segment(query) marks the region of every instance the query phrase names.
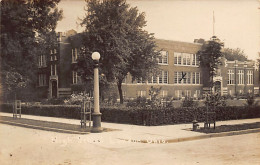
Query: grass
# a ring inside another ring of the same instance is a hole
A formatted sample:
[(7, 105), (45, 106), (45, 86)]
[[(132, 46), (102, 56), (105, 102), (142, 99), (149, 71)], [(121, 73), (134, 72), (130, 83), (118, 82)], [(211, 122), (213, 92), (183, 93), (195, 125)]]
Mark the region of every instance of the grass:
[(224, 132), (237, 131), (242, 130), (253, 129), (260, 128), (260, 122), (257, 122), (253, 123), (247, 123), (243, 124), (231, 125), (226, 125), (216, 126), (215, 130), (213, 127), (209, 129), (199, 128), (201, 129), (196, 130), (197, 132), (208, 133), (217, 133)]

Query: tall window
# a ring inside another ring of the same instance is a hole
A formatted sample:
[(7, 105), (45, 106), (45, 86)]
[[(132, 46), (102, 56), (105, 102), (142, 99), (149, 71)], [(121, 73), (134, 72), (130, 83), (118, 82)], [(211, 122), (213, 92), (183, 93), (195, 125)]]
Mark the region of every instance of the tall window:
[(247, 74), (247, 78), (248, 82), (247, 80), (248, 84), (252, 85), (253, 83), (253, 70), (248, 70)]
[(159, 84), (168, 84), (168, 71), (162, 71), (160, 75), (159, 76)]
[(196, 84), (200, 84), (200, 73), (198, 72), (196, 72)]
[(238, 77), (239, 79), (238, 84), (244, 84), (244, 70), (238, 70)]
[(38, 57), (38, 67), (46, 67), (47, 66), (46, 63), (46, 55), (41, 55), (39, 56)]
[(157, 84), (157, 78), (159, 77), (153, 76), (149, 79), (148, 78), (148, 83), (152, 83)]
[(46, 86), (47, 84), (46, 78), (46, 74), (39, 74), (38, 76), (39, 82), (39, 86)]
[(168, 52), (166, 51), (161, 51), (160, 54), (161, 52), (161, 56), (159, 58), (159, 64), (168, 64)]
[(137, 80), (137, 83), (142, 84), (146, 83), (144, 79), (143, 81), (143, 78), (141, 78)]
[(183, 61), (182, 59), (183, 62), (183, 65), (187, 65), (187, 55), (189, 54), (183, 53), (182, 56)]
[(168, 96), (168, 91), (166, 90), (161, 90), (160, 92), (160, 96), (164, 98)]
[(177, 65), (193, 66), (198, 66), (199, 62), (198, 61), (198, 56), (196, 54), (184, 53), (180, 53), (174, 52), (174, 64)]
[(76, 63), (77, 61), (78, 55), (77, 48), (72, 48), (72, 63)]
[(182, 90), (175, 90), (175, 97), (180, 98), (182, 97)]
[(200, 97), (200, 90), (196, 90), (195, 92), (195, 96), (196, 98)]
[(72, 82), (73, 84), (77, 84), (78, 82), (78, 76), (76, 71), (72, 71)]
[(184, 90), (184, 93), (185, 97), (191, 97), (191, 90)]
[(181, 65), (182, 63), (182, 56), (181, 58), (182, 54), (181, 53), (175, 52), (174, 53), (174, 64), (177, 65)]
[(137, 96), (140, 97), (146, 97), (146, 91), (142, 90), (138, 91), (137, 92)]
[(228, 76), (229, 80), (228, 78), (228, 84), (234, 84), (234, 71), (232, 70), (228, 70)]
[(57, 65), (55, 64), (53, 65), (51, 65), (51, 75), (57, 75)]
[(198, 72), (174, 72), (174, 83), (177, 84), (200, 84), (200, 73)]

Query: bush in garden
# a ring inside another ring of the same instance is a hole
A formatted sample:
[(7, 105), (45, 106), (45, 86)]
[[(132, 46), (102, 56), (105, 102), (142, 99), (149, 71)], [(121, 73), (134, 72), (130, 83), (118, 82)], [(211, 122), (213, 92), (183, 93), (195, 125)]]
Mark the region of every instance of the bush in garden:
[(185, 98), (182, 102), (182, 107), (197, 107), (198, 105), (198, 103), (193, 100), (193, 99), (189, 97), (185, 97)]
[(88, 94), (78, 93), (80, 94), (72, 94), (68, 99), (64, 100), (64, 103), (67, 105), (79, 105), (84, 101), (82, 100), (87, 100), (91, 99)]
[(226, 97), (222, 97), (219, 93), (211, 93), (213, 94), (208, 94), (206, 95), (206, 99), (204, 103), (206, 104), (204, 105), (211, 107), (222, 106), (226, 106)]
[(252, 106), (256, 104), (255, 99), (253, 95), (249, 95), (249, 93), (246, 99), (246, 102), (248, 106)]
[(64, 103), (64, 98), (52, 98), (44, 100), (43, 101), (42, 99), (41, 104), (46, 105), (63, 105)]
[(161, 86), (160, 88), (154, 88), (152, 85), (149, 91), (149, 94), (150, 98), (149, 103), (148, 101), (149, 106), (153, 107), (157, 107), (161, 105), (161, 98), (160, 100), (159, 95), (161, 90)]

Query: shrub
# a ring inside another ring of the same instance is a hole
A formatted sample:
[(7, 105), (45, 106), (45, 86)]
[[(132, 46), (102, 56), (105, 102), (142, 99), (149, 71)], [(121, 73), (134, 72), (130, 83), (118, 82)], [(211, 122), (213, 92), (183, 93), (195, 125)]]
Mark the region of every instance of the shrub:
[(206, 96), (205, 105), (211, 107), (222, 106), (226, 106), (226, 97), (222, 97), (219, 93), (214, 93), (216, 94), (207, 94)]
[[(120, 123), (124, 123), (140, 125), (161, 125), (170, 124), (191, 123), (195, 117), (198, 122), (204, 122), (205, 120), (206, 107), (198, 107), (194, 108), (186, 107), (179, 108), (129, 108), (125, 109), (113, 108), (101, 108), (102, 117), (102, 121)], [(76, 105), (38, 105), (28, 106), (22, 105), (22, 114), (27, 114), (43, 116), (60, 117), (67, 118), (80, 119), (80, 106)], [(251, 106), (247, 107), (243, 106), (239, 107), (227, 107), (220, 106), (213, 109), (216, 113), (216, 121), (231, 120), (249, 118), (260, 118), (260, 106)], [(7, 112), (12, 113), (12, 104), (1, 104), (0, 110), (3, 112)]]
[(246, 99), (246, 102), (248, 106), (251, 106), (255, 103), (255, 99), (253, 95), (248, 95)]
[(46, 105), (63, 105), (64, 103), (64, 99), (66, 98), (52, 98), (50, 99), (43, 100), (42, 99), (41, 104)]
[(197, 107), (198, 105), (199, 104), (192, 99), (193, 98), (186, 97), (185, 98), (182, 102), (182, 107)]
[(69, 98), (64, 100), (64, 103), (67, 105), (81, 105), (81, 104), (85, 98), (85, 100), (90, 99), (91, 99), (88, 94), (78, 93), (80, 94), (72, 94)]

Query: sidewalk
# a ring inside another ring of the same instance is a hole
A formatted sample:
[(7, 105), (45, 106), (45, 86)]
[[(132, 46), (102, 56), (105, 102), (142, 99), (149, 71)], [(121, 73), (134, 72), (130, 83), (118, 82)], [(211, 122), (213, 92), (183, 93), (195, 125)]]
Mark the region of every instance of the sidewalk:
[[(192, 123), (188, 124), (167, 125), (161, 126), (141, 126), (133, 125), (102, 122), (102, 126), (106, 131), (99, 133), (89, 133), (89, 130), (82, 131), (83, 136), (89, 136), (93, 138), (97, 138), (102, 140), (106, 139), (118, 141), (136, 142), (149, 143), (169, 143), (199, 139), (206, 138), (226, 136), (235, 135), (232, 133), (228, 133), (208, 134), (191, 131)], [(74, 134), (79, 133), (80, 129), (80, 120), (59, 118), (38, 116), (26, 115), (22, 114), (22, 119), (32, 121), (31, 124), (38, 124), (36, 129), (41, 129), (51, 131), (56, 131), (57, 132), (74, 133), (69, 130), (75, 131)], [(233, 120), (227, 121), (220, 121), (216, 122), (216, 126), (223, 125), (230, 125), (248, 123), (260, 122), (260, 118), (256, 118), (254, 119)], [(13, 114), (0, 112), (0, 120), (2, 124), (4, 120), (14, 121), (15, 120), (10, 120)], [(247, 130), (241, 131), (235, 134), (239, 134), (256, 132), (260, 132), (260, 129), (256, 129), (252, 130)], [(198, 123), (202, 128), (203, 123)], [(61, 130), (67, 130), (68, 128), (68, 132)], [(15, 121), (20, 121), (17, 118)], [(15, 124), (10, 123), (14, 126)], [(33, 127), (28, 126), (32, 129)]]

